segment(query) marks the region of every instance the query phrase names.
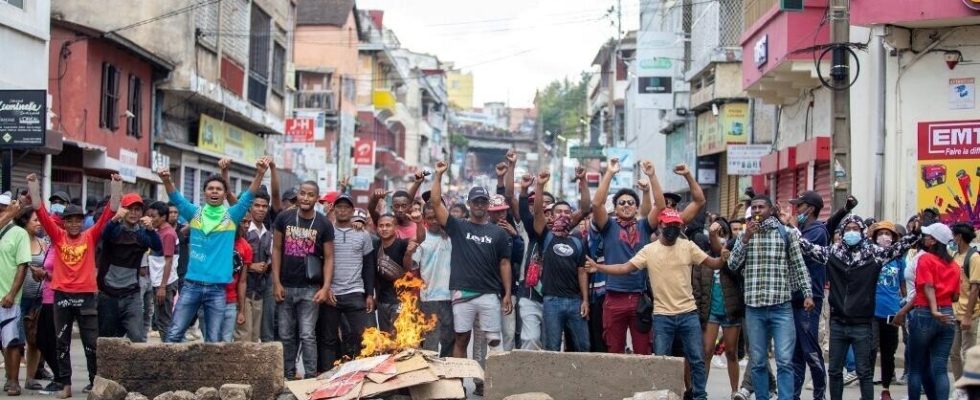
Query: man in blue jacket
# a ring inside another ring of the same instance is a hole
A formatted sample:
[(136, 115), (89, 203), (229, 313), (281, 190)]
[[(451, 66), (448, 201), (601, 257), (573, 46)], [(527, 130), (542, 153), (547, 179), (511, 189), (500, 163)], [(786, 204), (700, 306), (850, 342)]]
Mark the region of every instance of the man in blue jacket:
[[(803, 297), (799, 291), (794, 292), (792, 302), (797, 340), (793, 358), (794, 374), (794, 400), (799, 400), (805, 378), (806, 367), (809, 366), (813, 385), (813, 400), (824, 400), (827, 374), (824, 364), (823, 354), (819, 341), (819, 324), (826, 280), (826, 269), (825, 265), (804, 254), (804, 259), (811, 281), (811, 289), (815, 306), (811, 311), (806, 311), (803, 306)], [(824, 205), (822, 197), (815, 191), (805, 191), (797, 198), (789, 201), (795, 208), (795, 218), (803, 237), (811, 243), (826, 247), (829, 243), (829, 234), (825, 222), (817, 220)]]

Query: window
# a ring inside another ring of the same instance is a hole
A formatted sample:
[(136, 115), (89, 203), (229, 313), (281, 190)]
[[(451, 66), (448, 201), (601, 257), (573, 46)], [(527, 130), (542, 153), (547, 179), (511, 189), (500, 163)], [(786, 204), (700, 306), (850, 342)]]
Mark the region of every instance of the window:
[(285, 65), (286, 51), (284, 47), (278, 43), (275, 43), (273, 49), (273, 53), (271, 82), (272, 90), (281, 95), (284, 89)]
[(184, 197), (192, 202), (200, 203), (202, 199), (198, 197), (198, 193), (196, 181), (197, 169), (190, 167), (184, 167), (183, 182), (183, 193)]
[(249, 54), (248, 100), (257, 107), (264, 109), (266, 105), (266, 99), (269, 82), (270, 68), (271, 38), (271, 18), (258, 7), (253, 4), (251, 15)]
[(23, 10), (24, 8), (24, 0), (0, 0), (0, 2), (5, 2), (15, 7), (19, 8)]
[(102, 72), (100, 126), (114, 132), (118, 127), (118, 100), (119, 72), (117, 68), (107, 63), (103, 63)]
[(129, 79), (129, 84), (128, 105), (127, 109), (130, 114), (127, 117), (127, 135), (139, 138), (141, 135), (141, 118), (143, 109), (142, 100), (142, 90), (140, 77), (130, 74)]

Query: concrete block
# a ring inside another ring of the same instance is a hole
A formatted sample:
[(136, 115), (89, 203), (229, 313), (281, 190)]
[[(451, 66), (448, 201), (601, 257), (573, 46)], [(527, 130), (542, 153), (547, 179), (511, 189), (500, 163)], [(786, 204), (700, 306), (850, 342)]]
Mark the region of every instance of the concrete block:
[(195, 393), (196, 400), (220, 400), (218, 390), (212, 387), (203, 387), (198, 389)]
[(140, 393), (136, 392), (129, 392), (125, 398), (125, 400), (149, 400), (146, 396)]
[(252, 400), (252, 386), (245, 384), (225, 384), (220, 387), (219, 392), (219, 396), (221, 400)]
[[(195, 391), (203, 387), (217, 387), (229, 383), (251, 384), (252, 394), (256, 400), (275, 400), (284, 388), (283, 355), (281, 343), (203, 343), (183, 344), (161, 343), (131, 343), (128, 339), (112, 338), (99, 338), (97, 349), (97, 359), (99, 375), (118, 382), (130, 390), (145, 394), (148, 398), (154, 398), (164, 392), (182, 390)], [(177, 400), (169, 398), (160, 400)]]
[(557, 399), (619, 399), (632, 397), (634, 393), (662, 389), (683, 393), (684, 389), (683, 373), (684, 367), (682, 358), (598, 353), (568, 353), (514, 350), (516, 351), (488, 355), (486, 363), (486, 379), (485, 384), (486, 400), (501, 400), (510, 395), (525, 393), (528, 388), (548, 394)]
[(127, 389), (122, 385), (111, 379), (107, 379), (101, 376), (96, 376), (93, 385), (92, 390), (88, 393), (87, 398), (89, 400), (124, 400), (127, 395)]
[(551, 396), (545, 393), (537, 392), (533, 392), (531, 393), (526, 393), (511, 395), (504, 398), (504, 400), (554, 400)]

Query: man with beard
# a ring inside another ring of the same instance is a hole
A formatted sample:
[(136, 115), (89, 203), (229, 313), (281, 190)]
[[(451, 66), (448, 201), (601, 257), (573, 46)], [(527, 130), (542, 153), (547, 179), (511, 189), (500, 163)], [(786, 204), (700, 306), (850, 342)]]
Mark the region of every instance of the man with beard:
[[(397, 222), (396, 227), (396, 237), (400, 239), (409, 240), (414, 240), (418, 243), (424, 240), (424, 229), (419, 231), (416, 224), (410, 217), (412, 210), (413, 202), (422, 183), (425, 180), (426, 172), (419, 169), (414, 176), (415, 179), (411, 187), (408, 191), (401, 190), (394, 192), (391, 202), (392, 202), (391, 208)], [(382, 213), (378, 211), (378, 203), (389, 193), (384, 190), (376, 190), (371, 197), (369, 201), (368, 208), (372, 219), (376, 224)]]
[(470, 190), (467, 203), (471, 211), (470, 220), (461, 220), (450, 217), (448, 211), (441, 201), (443, 175), (448, 169), (448, 163), (441, 161), (436, 164), (436, 171), (431, 193), (430, 203), (436, 212), (437, 223), (445, 228), (452, 242), (450, 288), (453, 292), (453, 309), (456, 340), (453, 353), (455, 357), (466, 357), (471, 332), (474, 328), (474, 322), (479, 318), (481, 329), (486, 332), (490, 348), (497, 351), (501, 344), (501, 312), (508, 314), (512, 312), (510, 259), (511, 255), (511, 239), (505, 230), (488, 219), (489, 195), (483, 187), (475, 187)]
[[(624, 188), (618, 191), (613, 197), (615, 217), (611, 219), (606, 210), (606, 199), (613, 177), (620, 171), (621, 166), (618, 158), (611, 158), (592, 202), (593, 222), (601, 237), (604, 245), (605, 262), (609, 264), (620, 264), (628, 262), (642, 247), (649, 243), (653, 227), (648, 223), (648, 219), (637, 218), (640, 197), (633, 190)], [(621, 276), (608, 276), (606, 283), (607, 289), (603, 306), (603, 335), (610, 353), (625, 353), (626, 345), (626, 331), (629, 329), (635, 354), (651, 354), (650, 325), (641, 326), (637, 306), (642, 298), (649, 295), (649, 288), (646, 275), (640, 270)], [(653, 218), (653, 213), (665, 208), (662, 195), (657, 198), (658, 204), (652, 208), (649, 218)], [(649, 172), (645, 169), (652, 186), (655, 186), (656, 179), (650, 167)]]
[(696, 265), (718, 270), (725, 266), (728, 255), (727, 250), (718, 258), (712, 258), (691, 241), (679, 238), (683, 224), (680, 214), (673, 210), (666, 210), (660, 214), (659, 224), (663, 228), (658, 241), (645, 246), (627, 263), (615, 265), (601, 265), (589, 259), (589, 270), (602, 272), (612, 275), (621, 275), (645, 269), (648, 274), (654, 293), (654, 324), (656, 332), (655, 355), (669, 355), (676, 336), (683, 343), (683, 355), (691, 367), (692, 397), (697, 400), (708, 399), (705, 389), (706, 379), (701, 328), (695, 301), (692, 268)]

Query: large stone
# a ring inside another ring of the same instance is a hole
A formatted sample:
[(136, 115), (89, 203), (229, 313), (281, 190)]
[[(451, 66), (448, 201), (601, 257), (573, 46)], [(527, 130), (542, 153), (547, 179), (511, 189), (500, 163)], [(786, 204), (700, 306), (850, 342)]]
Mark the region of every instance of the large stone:
[(250, 385), (240, 384), (225, 384), (220, 387), (219, 392), (219, 396), (221, 400), (252, 400), (252, 388)]
[(87, 400), (124, 400), (127, 395), (127, 389), (119, 383), (113, 380), (105, 378), (101, 376), (96, 376), (93, 385), (92, 390), (88, 393)]
[(140, 393), (136, 392), (129, 392), (125, 398), (125, 400), (149, 400), (146, 396)]
[(620, 399), (632, 397), (634, 393), (662, 389), (682, 393), (684, 389), (683, 373), (684, 367), (682, 358), (596, 353), (568, 353), (514, 350), (516, 351), (488, 355), (486, 363), (486, 379), (485, 383), (486, 399), (501, 400), (510, 395), (526, 393), (528, 388), (548, 394), (557, 399)]
[(504, 398), (503, 400), (554, 400), (551, 396), (545, 393), (539, 392), (532, 392), (530, 393), (526, 393), (511, 395)]
[(196, 398), (195, 394), (189, 391), (185, 390), (180, 390), (173, 392), (173, 400), (196, 400)]
[(203, 387), (217, 387), (229, 383), (251, 384), (252, 396), (257, 400), (275, 400), (284, 388), (283, 355), (281, 343), (203, 343), (183, 344), (161, 343), (131, 343), (128, 339), (110, 338), (98, 338), (97, 357), (99, 375), (117, 381), (128, 389), (142, 393), (151, 398), (168, 391), (193, 390)]
[(636, 393), (632, 398), (632, 400), (681, 400), (680, 396), (673, 392), (668, 390), (659, 390), (657, 391), (651, 391)]
[(202, 387), (195, 392), (196, 400), (218, 400), (220, 399), (219, 395), (218, 390), (212, 387)]
[(175, 392), (169, 391), (158, 394), (153, 400), (175, 400), (174, 393)]

